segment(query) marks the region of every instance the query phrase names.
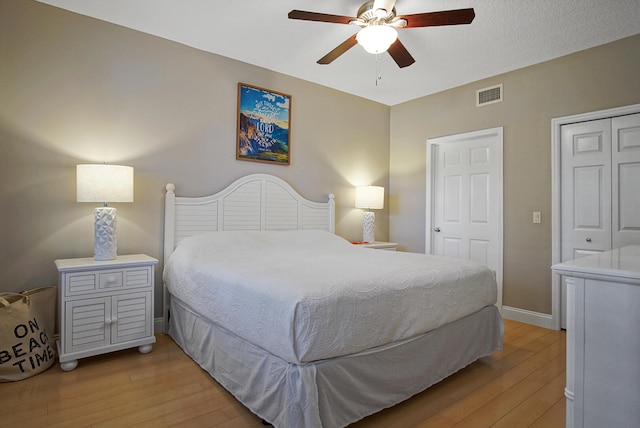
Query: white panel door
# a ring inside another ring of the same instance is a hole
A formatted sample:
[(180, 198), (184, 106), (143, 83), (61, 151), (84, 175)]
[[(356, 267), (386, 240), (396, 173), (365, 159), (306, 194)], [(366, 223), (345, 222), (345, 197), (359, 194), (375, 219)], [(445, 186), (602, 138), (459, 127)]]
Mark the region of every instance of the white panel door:
[(613, 181), (612, 192), (613, 196), (612, 213), (612, 247), (617, 248), (632, 244), (640, 244), (640, 113), (626, 116), (617, 117), (612, 119), (612, 171)]
[[(631, 244), (640, 244), (640, 113), (566, 125), (561, 126), (561, 240), (562, 262)], [(562, 304), (561, 327), (566, 328), (566, 287), (564, 277), (561, 284), (561, 298)]]
[(567, 261), (595, 253), (611, 249), (611, 119), (592, 121), (561, 126), (561, 187), (562, 199), (561, 206), (562, 228), (562, 261)]
[(427, 246), (426, 250), (432, 254), (471, 259), (487, 265), (496, 272), (496, 278), (498, 282), (498, 307), (502, 305), (502, 127), (488, 130), (456, 135), (429, 140), (428, 152), (431, 158), (429, 163), (431, 171), (428, 187), (431, 192), (428, 201)]

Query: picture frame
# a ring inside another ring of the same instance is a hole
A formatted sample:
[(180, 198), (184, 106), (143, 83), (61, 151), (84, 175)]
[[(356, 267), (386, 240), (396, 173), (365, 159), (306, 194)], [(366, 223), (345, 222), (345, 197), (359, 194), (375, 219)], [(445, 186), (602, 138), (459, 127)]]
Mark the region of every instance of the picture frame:
[(238, 105), (237, 126), (236, 159), (250, 161), (284, 165), (290, 165), (291, 121), (291, 105), (292, 99), (291, 95), (243, 83), (238, 83)]

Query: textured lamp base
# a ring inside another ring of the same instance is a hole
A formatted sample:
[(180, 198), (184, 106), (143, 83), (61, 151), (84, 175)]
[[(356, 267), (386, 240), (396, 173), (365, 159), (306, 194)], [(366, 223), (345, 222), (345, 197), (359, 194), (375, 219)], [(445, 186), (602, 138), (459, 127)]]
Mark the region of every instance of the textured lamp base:
[(98, 261), (112, 260), (117, 257), (117, 250), (116, 227), (117, 223), (116, 214), (116, 208), (108, 207), (100, 207), (94, 209), (95, 217), (95, 235), (94, 250), (95, 254), (94, 259)]
[(375, 213), (370, 211), (366, 211), (368, 212), (364, 212), (363, 219), (363, 242), (371, 243), (375, 243)]

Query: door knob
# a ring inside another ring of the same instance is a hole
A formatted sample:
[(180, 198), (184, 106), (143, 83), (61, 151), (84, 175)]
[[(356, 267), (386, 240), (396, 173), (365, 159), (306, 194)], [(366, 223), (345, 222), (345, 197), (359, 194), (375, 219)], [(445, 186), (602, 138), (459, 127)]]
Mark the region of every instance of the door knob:
[(438, 227), (437, 227), (435, 228), (434, 229), (435, 232), (439, 232), (442, 230)]
[(592, 241), (591, 238), (586, 238), (586, 242), (591, 242)]

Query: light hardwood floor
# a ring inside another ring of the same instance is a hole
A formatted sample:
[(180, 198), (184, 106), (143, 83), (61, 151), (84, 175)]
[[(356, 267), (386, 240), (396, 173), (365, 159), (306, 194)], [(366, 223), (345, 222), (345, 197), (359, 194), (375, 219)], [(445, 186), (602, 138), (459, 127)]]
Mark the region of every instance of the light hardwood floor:
[[(259, 419), (242, 406), (183, 353), (167, 335), (159, 334), (152, 353), (144, 355), (133, 349), (80, 360), (78, 368), (70, 372), (62, 372), (57, 364), (42, 374), (19, 382), (0, 384), (0, 400), (3, 412), (0, 416), (0, 427), (171, 427), (263, 427)], [(504, 349), (478, 361), (403, 403), (359, 421), (352, 428), (523, 427), (564, 427), (565, 403), (563, 393), (565, 381), (565, 333), (548, 330), (505, 319)]]

